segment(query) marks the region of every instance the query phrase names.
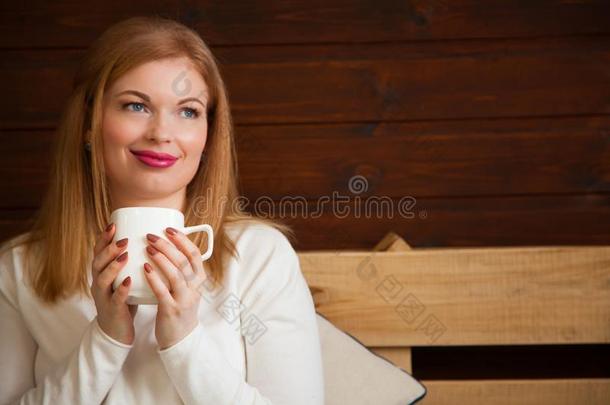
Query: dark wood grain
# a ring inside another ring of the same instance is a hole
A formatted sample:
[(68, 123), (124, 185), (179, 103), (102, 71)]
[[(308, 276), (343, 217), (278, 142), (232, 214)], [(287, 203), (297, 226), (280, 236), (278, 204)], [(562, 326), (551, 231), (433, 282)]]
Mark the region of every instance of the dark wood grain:
[[(278, 216), (281, 220), (294, 226), (298, 239), (296, 245), (298, 249), (371, 249), (390, 231), (398, 232), (412, 248), (439, 247), (529, 246), (560, 245), (610, 245), (610, 234), (607, 229), (610, 222), (610, 195), (591, 195), (557, 196), (547, 195), (538, 197), (533, 196), (488, 198), (417, 199), (415, 206), (411, 208), (412, 218), (395, 213), (394, 217), (380, 216), (341, 217), (331, 211), (325, 211), (319, 218), (298, 216), (294, 218)], [(349, 213), (355, 212), (355, 208), (351, 208)], [(313, 206), (307, 212), (314, 212)], [(393, 206), (398, 208), (398, 200)]]
[(471, 0), (419, 0), (409, 1), (375, 0), (307, 1), (303, 0), (271, 1), (239, 1), (185, 0), (181, 1), (155, 0), (144, 3), (112, 0), (95, 2), (53, 2), (37, 0), (28, 2), (4, 2), (0, 10), (0, 47), (86, 47), (111, 23), (136, 15), (155, 14), (177, 19), (198, 30), (205, 40), (214, 45), (240, 45), (290, 43), (295, 44), (333, 42), (357, 43), (387, 41), (401, 41), (476, 38), (530, 37), (608, 33), (610, 29), (610, 4), (603, 0), (562, 1), (558, 0), (540, 0), (520, 2), (509, 0), (491, 0), (483, 3)]
[(0, 154), (4, 157), (0, 164), (0, 209), (13, 208), (33, 208), (38, 207), (48, 186), (49, 174), (52, 157), (51, 152), (56, 134), (52, 131), (32, 130), (20, 131), (0, 131)]
[[(399, 198), (412, 195), (416, 198), (556, 193), (610, 192), (610, 117), (600, 117), (548, 119), (450, 121), (402, 123), (315, 125), (239, 126), (237, 130), (239, 171), (242, 194), (253, 203), (266, 199), (316, 199), (335, 196), (339, 197), (370, 196)], [(28, 207), (33, 208), (38, 205), (47, 186), (47, 177), (52, 157), (49, 152), (55, 136), (52, 131), (0, 131), (0, 153), (5, 157), (0, 167), (0, 208)]]
[[(430, 197), (595, 192), (610, 191), (610, 116), (583, 118), (515, 119), (326, 125), (242, 126), (237, 128), (240, 171), (243, 194), (252, 199), (267, 197), (277, 200), (286, 196), (310, 198), (333, 195), (354, 196), (353, 190), (362, 196), (388, 196), (398, 198), (405, 196)], [(359, 177), (363, 178), (363, 188), (358, 188)]]
[[(353, 122), (457, 119), (491, 117), (525, 117), (592, 114), (606, 114), (610, 112), (610, 76), (607, 71), (610, 60), (610, 42), (606, 37), (527, 40), (479, 41), (402, 44), (252, 47), (220, 49), (216, 52), (228, 85), (235, 122), (239, 124)], [(69, 91), (72, 75), (83, 52), (79, 50), (13, 51), (0, 51), (0, 85), (10, 97), (0, 98), (0, 129), (54, 127)]]
[[(314, 216), (316, 206), (314, 201), (303, 211), (291, 211), (278, 203), (267, 206), (249, 206), (250, 210), (264, 216), (270, 216), (292, 226), (296, 233), (296, 239), (293, 244), (297, 250), (361, 249), (370, 250), (389, 231), (396, 231), (414, 248), (441, 247), (577, 245), (610, 245), (610, 233), (607, 228), (610, 223), (610, 195), (593, 195), (539, 196), (484, 198), (419, 199), (410, 210), (413, 214), (412, 219), (397, 211), (392, 218), (388, 215), (356, 216), (354, 201), (348, 210), (342, 209), (343, 217), (331, 209), (322, 210), (319, 217)], [(33, 210), (0, 210), (0, 240), (26, 229), (24, 222), (33, 215)], [(399, 207), (396, 200), (393, 207)], [(292, 219), (287, 213), (294, 213)]]
[(28, 230), (32, 223), (35, 212), (34, 210), (22, 209), (5, 209), (0, 211), (0, 244), (8, 239)]

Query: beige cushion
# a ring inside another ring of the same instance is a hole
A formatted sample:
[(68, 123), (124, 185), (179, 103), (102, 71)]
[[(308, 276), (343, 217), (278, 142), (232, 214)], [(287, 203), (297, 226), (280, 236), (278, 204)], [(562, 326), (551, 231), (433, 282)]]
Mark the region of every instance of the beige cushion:
[(408, 373), (385, 359), (375, 354), (350, 335), (337, 328), (322, 315), (317, 314), (323, 360), (325, 387), (325, 405), (362, 405), (366, 404), (383, 405), (404, 405), (411, 404), (422, 398), (426, 393), (426, 388)]

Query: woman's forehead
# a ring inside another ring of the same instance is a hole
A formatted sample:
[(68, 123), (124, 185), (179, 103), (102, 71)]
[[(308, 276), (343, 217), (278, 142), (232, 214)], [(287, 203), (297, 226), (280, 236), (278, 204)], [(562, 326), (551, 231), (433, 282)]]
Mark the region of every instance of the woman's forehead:
[(207, 94), (207, 86), (199, 71), (190, 59), (186, 58), (173, 58), (152, 61), (144, 63), (128, 71), (117, 79), (109, 88), (108, 92), (111, 97), (128, 90), (134, 90), (149, 95), (152, 99), (162, 97), (174, 97), (178, 98), (189, 97), (196, 97), (204, 101), (208, 99)]

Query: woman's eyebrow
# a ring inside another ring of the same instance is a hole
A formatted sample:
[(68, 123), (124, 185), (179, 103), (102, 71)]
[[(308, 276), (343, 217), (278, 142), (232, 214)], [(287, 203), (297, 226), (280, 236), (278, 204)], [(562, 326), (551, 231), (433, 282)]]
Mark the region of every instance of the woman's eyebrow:
[[(148, 102), (150, 102), (150, 98), (151, 97), (146, 94), (136, 90), (127, 90), (120, 92), (115, 95), (115, 98), (121, 95), (126, 94), (132, 94), (141, 98)], [(199, 102), (205, 108), (205, 104), (199, 99), (195, 97), (190, 97), (180, 100), (178, 103), (178, 105), (185, 103), (189, 101)]]

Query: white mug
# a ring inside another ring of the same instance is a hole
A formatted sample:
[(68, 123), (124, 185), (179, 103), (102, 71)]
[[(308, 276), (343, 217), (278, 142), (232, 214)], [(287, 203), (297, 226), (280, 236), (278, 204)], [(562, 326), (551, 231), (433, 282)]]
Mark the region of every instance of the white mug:
[(159, 207), (124, 207), (113, 211), (109, 221), (115, 224), (115, 233), (112, 243), (124, 238), (128, 238), (128, 260), (113, 283), (114, 290), (129, 276), (131, 277), (130, 291), (127, 300), (127, 304), (158, 304), (157, 299), (150, 287), (144, 273), (144, 263), (148, 262), (161, 278), (165, 285), (169, 285), (162, 270), (151, 259), (146, 250), (148, 243), (146, 233), (152, 233), (174, 244), (166, 237), (165, 228), (172, 227), (186, 234), (203, 231), (207, 233), (208, 249), (200, 258), (204, 261), (211, 257), (213, 249), (213, 231), (210, 225), (204, 224), (188, 227), (184, 227), (184, 216), (182, 212), (176, 209)]

